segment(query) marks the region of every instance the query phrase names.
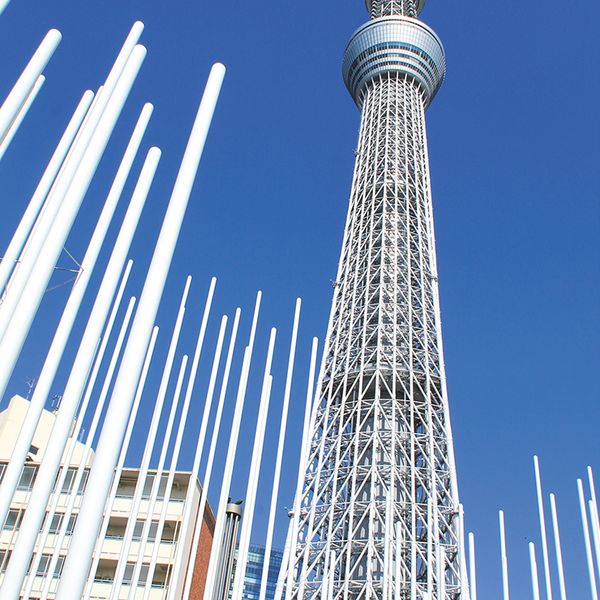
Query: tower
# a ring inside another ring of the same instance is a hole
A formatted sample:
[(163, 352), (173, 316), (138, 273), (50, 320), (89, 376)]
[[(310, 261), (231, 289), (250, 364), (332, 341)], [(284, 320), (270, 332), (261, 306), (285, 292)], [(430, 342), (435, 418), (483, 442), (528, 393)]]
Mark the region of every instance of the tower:
[(346, 49), (343, 62), (343, 80), (362, 114), (351, 196), (315, 407), (312, 418), (303, 488), (292, 536), (288, 598), (373, 598), (411, 600), (466, 599), (458, 498), (444, 368), (425, 118), (425, 112), (446, 75), (443, 45), (432, 29), (417, 19), (425, 0), (366, 0), (371, 20), (356, 31)]

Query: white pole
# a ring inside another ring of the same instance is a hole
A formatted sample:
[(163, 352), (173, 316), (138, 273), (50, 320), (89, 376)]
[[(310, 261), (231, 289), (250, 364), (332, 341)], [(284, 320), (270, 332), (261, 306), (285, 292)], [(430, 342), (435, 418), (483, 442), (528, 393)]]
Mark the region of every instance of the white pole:
[(0, 144), (0, 160), (1, 160), (13, 139), (21, 124), (42, 87), (45, 81), (45, 77), (41, 74), (36, 81), (31, 91), (27, 97), (23, 105), (19, 111), (10, 127)]
[(143, 351), (157, 312), (181, 226), (226, 68), (221, 65), (214, 65), (185, 153), (154, 252), (120, 370), (115, 385), (105, 421), (105, 426), (99, 441), (94, 464), (90, 473), (87, 492), (82, 503), (82, 511), (86, 518), (78, 520), (56, 596), (56, 600), (66, 600), (82, 594), (85, 582), (81, 558), (90, 556), (102, 519), (103, 500), (108, 492), (126, 424), (126, 416), (130, 410), (136, 383), (143, 358)]
[(241, 530), (232, 596), (232, 600), (241, 600), (243, 591), (248, 555), (261, 467), (265, 436), (270, 400), (272, 382), (271, 369), (276, 336), (276, 329), (272, 328), (271, 331), (263, 380), (261, 398), (257, 420), (256, 430), (245, 498), (245, 507)]
[(537, 564), (536, 560), (535, 547), (534, 543), (530, 542), (529, 545), (530, 567), (532, 584), (533, 596), (534, 600), (540, 600), (540, 592), (538, 575)]
[[(13, 495), (19, 480), (22, 465), (24, 462), (61, 360), (103, 243), (150, 118), (153, 108), (151, 104), (146, 104), (142, 111), (105, 202), (102, 212), (81, 265), (81, 271), (67, 302), (36, 386), (27, 415), (12, 453), (10, 461), (4, 476), (3, 485), (0, 491), (0, 520), (6, 516)], [(138, 198), (141, 203), (133, 203), (136, 211), (141, 210), (145, 198), (139, 194)], [(136, 225), (139, 218), (139, 212), (134, 212), (130, 218), (135, 220)], [(124, 237), (127, 248), (123, 248), (122, 260), (124, 260), (131, 238), (127, 244)], [(127, 235), (134, 233), (132, 228)]]
[(583, 530), (589, 579), (592, 597), (593, 600), (598, 600), (598, 594), (594, 569), (594, 564), (591, 545), (589, 528), (583, 486), (581, 479), (578, 479), (577, 482), (581, 517)]
[(297, 298), (295, 308), (288, 362), (278, 442), (277, 454), (273, 482), (265, 548), (265, 555), (262, 573), (259, 600), (265, 600), (267, 589), (267, 583), (270, 564), (270, 560), (279, 492), (279, 487), (282, 467), (290, 399), (298, 332), (301, 304), (301, 300)]
[(600, 575), (600, 523), (598, 513), (598, 507), (595, 487), (592, 469), (588, 466), (587, 471), (591, 497), (589, 503), (589, 507), (592, 531), (596, 556), (596, 561), (599, 577)]
[[(47, 239), (43, 240), (43, 250), (31, 261), (34, 248), (30, 244), (23, 260), (9, 288), (0, 316), (4, 321), (4, 333), (0, 347), (0, 356), (3, 362), (3, 368), (0, 372), (0, 397), (4, 392), (13, 369), (31, 325), (65, 241), (118, 117), (143, 61), (146, 51), (141, 47), (136, 47), (108, 105), (100, 123), (93, 141), (76, 173), (57, 217), (53, 223)], [(36, 231), (36, 236), (42, 232), (41, 222)], [(5, 317), (12, 315), (11, 320), (7, 324)], [(43, 212), (45, 220), (50, 207)], [(74, 162), (69, 160), (68, 167)], [(55, 190), (57, 194), (60, 183)], [(18, 295), (20, 289), (22, 294)]]
[(84, 118), (92, 102), (94, 95), (92, 91), (87, 90), (83, 95), (56, 148), (43, 174), (23, 216), (0, 263), (0, 296), (1, 296), (9, 280), (11, 272), (16, 266), (17, 261), (38, 216), (45, 200)]
[(216, 513), (216, 521), (206, 580), (204, 597), (208, 599), (212, 598), (216, 575), (217, 566), (223, 534), (226, 516), (226, 507), (228, 500), (238, 440), (242, 414), (244, 405), (248, 379), (262, 295), (260, 290), (257, 295), (252, 324), (249, 342), (245, 349), (237, 393), (235, 407), (230, 429), (230, 435), (225, 465), (221, 485), (220, 495)]
[(396, 541), (395, 548), (395, 559), (393, 596), (394, 600), (400, 600), (401, 570), (402, 563), (401, 558), (403, 545), (402, 538), (402, 525), (401, 521), (397, 521), (395, 524)]
[[(114, 348), (105, 379), (94, 413), (93, 419), (88, 432), (85, 446), (75, 475), (71, 484), (71, 491), (66, 508), (64, 510), (61, 525), (55, 541), (54, 550), (47, 571), (50, 575), (46, 580), (41, 596), (41, 600), (46, 600), (53, 579), (51, 575), (55, 570), (67, 531), (69, 521), (78, 495), (78, 491), (87, 465), (92, 462), (92, 443), (98, 427), (108, 392), (126, 335), (136, 301), (135, 297), (131, 297), (130, 301)], [(72, 459), (94, 383), (90, 380), (84, 401), (80, 410), (81, 417), (76, 421), (75, 428), (68, 444), (63, 463), (50, 504), (47, 517), (44, 522), (42, 533), (37, 542), (38, 550), (37, 557), (31, 567), (28, 585), (33, 585), (35, 575), (50, 528), (52, 517), (55, 513), (68, 471), (68, 465), (74, 464)], [(100, 364), (101, 360), (96, 360), (95, 367)], [(30, 586), (26, 592), (32, 591)]]
[[(9, 319), (11, 318), (42, 252), (44, 260), (50, 257), (50, 248), (56, 255), (47, 275), (49, 278), (65, 240), (57, 238), (59, 233), (66, 239), (70, 227), (77, 211), (124, 102), (137, 72), (131, 73), (137, 61), (141, 67), (140, 57), (134, 59), (134, 47), (144, 27), (138, 22), (133, 27), (109, 74), (103, 87), (96, 97), (87, 117), (68, 154), (67, 158), (49, 195), (43, 215), (35, 229), (35, 235), (31, 236), (17, 273), (11, 282), (10, 291), (3, 303), (0, 312), (0, 339), (4, 336)], [(67, 231), (58, 232), (61, 225), (67, 227)], [(66, 197), (68, 206), (63, 206)], [(0, 395), (4, 392), (0, 384)], [(60, 211), (60, 219), (55, 219)], [(145, 52), (137, 49), (138, 54)], [(66, 214), (67, 210), (75, 214)], [(52, 245), (48, 246), (48, 237)], [(60, 246), (57, 252), (56, 245)]]
[(542, 488), (539, 461), (538, 457), (534, 455), (534, 466), (536, 485), (540, 531), (541, 535), (543, 559), (546, 591), (548, 600), (552, 600), (552, 590), (550, 570), (546, 528)]
[(0, 15), (1, 15), (8, 4), (9, 4), (10, 0), (0, 0)]
[[(235, 347), (241, 312), (239, 307), (236, 311), (224, 371), (215, 418), (205, 473), (202, 483), (202, 488), (197, 520), (192, 543), (192, 554), (189, 561), (190, 567), (187, 572), (183, 596), (183, 600), (188, 600), (194, 574), (192, 566), (195, 562), (196, 553), (198, 548), (204, 520), (204, 516), (214, 461), (216, 446), (219, 435), (224, 405)], [(148, 600), (150, 589), (147, 582), (143, 600)], [(153, 555), (154, 564), (158, 553), (158, 547)], [(154, 572), (155, 564), (148, 572)], [(160, 523), (158, 528), (162, 531)]]
[[(4, 579), (2, 591), (7, 594), (6, 598), (13, 598), (12, 593), (18, 595), (16, 579), (24, 577), (37, 535), (43, 520), (47, 503), (52, 490), (72, 424), (94, 355), (97, 343), (111, 303), (127, 253), (160, 158), (160, 150), (151, 147), (145, 162), (107, 266), (106, 271), (93, 307), (65, 388), (61, 404), (43, 460), (40, 466), (30, 501), (30, 505), (23, 519), (18, 539), (12, 554), (8, 571), (9, 575)], [(96, 502), (105, 502), (106, 496), (96, 498)], [(94, 464), (99, 460), (96, 454)]]
[[(307, 464), (309, 453), (309, 437), (311, 434), (311, 425), (312, 410), (314, 398), (314, 389), (318, 344), (317, 338), (313, 338), (312, 344), (307, 389), (305, 401), (305, 409), (301, 447), (301, 452), (299, 462), (295, 496), (293, 507), (291, 540), (289, 556), (289, 563), (287, 572), (286, 593), (286, 597), (292, 597), (298, 534), (300, 513), (302, 506), (302, 499), (304, 476), (307, 468)], [(301, 591), (303, 589), (304, 583), (301, 579), (300, 584)]]
[(470, 596), (471, 600), (477, 600), (477, 584), (476, 567), (475, 544), (475, 538), (473, 533), (469, 533), (468, 537), (469, 545), (469, 556), (470, 586)]
[(567, 600), (565, 578), (560, 533), (557, 512), (555, 495), (550, 493), (550, 499), (554, 538), (554, 543), (558, 568), (559, 584), (561, 595), (561, 600)]
[[(224, 315), (222, 318), (207, 391), (198, 439), (184, 505), (184, 509), (180, 532), (180, 540), (191, 530), (193, 539), (195, 535), (193, 517), (194, 499), (200, 466), (202, 458), (207, 428), (211, 410), (221, 357), (228, 318)], [(169, 598), (175, 599), (181, 573), (186, 561), (184, 553), (184, 543), (180, 541), (178, 545), (174, 563), (171, 572), (171, 584), (169, 592)], [(192, 372), (186, 393), (186, 412), (190, 402), (196, 377), (201, 347), (201, 343), (197, 349), (192, 368)], [(196, 556), (197, 548), (192, 544), (187, 562), (190, 570), (192, 572)], [(197, 519), (202, 522), (203, 514), (198, 513)], [(185, 578), (182, 586), (185, 590)]]
[[(36, 81), (46, 66), (56, 49), (62, 38), (61, 33), (55, 29), (51, 29), (46, 35), (19, 78), (6, 99), (0, 108), (0, 140), (4, 140), (6, 135), (34, 86)], [(0, 7), (0, 14), (4, 8)]]
[(99, 536), (96, 541), (93, 560), (83, 598), (87, 600), (89, 599), (95, 575), (101, 555), (101, 551), (105, 538), (109, 523), (113, 505), (116, 497), (126, 456), (128, 451), (132, 433), (134, 428), (141, 399), (145, 386), (146, 380), (153, 354), (159, 329), (155, 326), (147, 349), (143, 368), (137, 385), (136, 394), (130, 415), (128, 421), (127, 429), (120, 452), (119, 458), (112, 482), (112, 486), (105, 507), (102, 525)]
[(503, 600), (509, 600), (509, 587), (508, 566), (508, 562), (506, 544), (505, 516), (502, 509), (499, 513), (500, 541), (501, 549), (502, 578), (503, 586)]
[[(470, 594), (468, 582), (467, 569), (466, 547), (465, 534), (465, 523), (464, 506), (459, 503), (459, 543), (460, 547), (459, 550), (460, 562), (461, 584), (461, 594), (464, 596), (465, 600), (470, 600)], [(410, 600), (413, 600), (412, 595)]]

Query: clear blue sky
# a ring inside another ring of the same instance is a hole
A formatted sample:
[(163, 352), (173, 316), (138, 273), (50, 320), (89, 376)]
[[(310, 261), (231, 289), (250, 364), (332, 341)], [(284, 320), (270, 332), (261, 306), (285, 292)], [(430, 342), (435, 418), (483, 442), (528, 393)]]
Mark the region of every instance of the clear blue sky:
[[(478, 533), (480, 591), (489, 600), (500, 598), (496, 511), (506, 509), (514, 597), (529, 598), (526, 541), (537, 541), (531, 456), (540, 454), (546, 490), (558, 493), (571, 598), (588, 598), (574, 480), (592, 463), (600, 476), (598, 432), (600, 413), (598, 388), (600, 293), (600, 228), (598, 32), (600, 5), (592, 0), (569, 5), (553, 0), (543, 3), (429, 2), (422, 16), (442, 36), (448, 56), (448, 79), (428, 113), (428, 119), (447, 369), (461, 494), (467, 513), (468, 528)], [(352, 31), (367, 18), (361, 0), (332, 0), (316, 3), (127, 0), (31, 2), (13, 0), (0, 19), (0, 97), (4, 97), (37, 43), (51, 26), (59, 28), (65, 37), (46, 72), (48, 81), (0, 168), (2, 203), (0, 245), (4, 247), (64, 125), (84, 88), (99, 86), (133, 20), (146, 22), (143, 42), (150, 52), (67, 247), (80, 257), (117, 160), (144, 100), (157, 106), (145, 145), (158, 144), (165, 153), (132, 253), (137, 262), (131, 293), (139, 288), (209, 65), (216, 59), (225, 62), (229, 71), (174, 263), (169, 292), (159, 318), (166, 335), (185, 275), (191, 272), (195, 281), (190, 306), (200, 306), (211, 275), (219, 276), (217, 312), (244, 306), (247, 318), (257, 288), (266, 293), (260, 348), (272, 323), (283, 328), (276, 374), (281, 379), (294, 298), (301, 295), (305, 302), (293, 424), (299, 422), (310, 336), (325, 333), (351, 178), (359, 116), (340, 79), (341, 53)], [(66, 292), (65, 288), (48, 295), (10, 389), (24, 394), (26, 378), (36, 375)], [(200, 308), (189, 318), (183, 348), (190, 352)], [(192, 418), (197, 426), (206, 374), (203, 370)], [(289, 465), (284, 482), (285, 505), (291, 501), (293, 478)], [(263, 526), (268, 503), (260, 499), (257, 526)], [(234, 492), (242, 496), (244, 480), (240, 474)], [(250, 397), (249, 414), (256, 408), (256, 396)], [(187, 446), (184, 467), (194, 449)], [(215, 317), (209, 338), (214, 340)]]

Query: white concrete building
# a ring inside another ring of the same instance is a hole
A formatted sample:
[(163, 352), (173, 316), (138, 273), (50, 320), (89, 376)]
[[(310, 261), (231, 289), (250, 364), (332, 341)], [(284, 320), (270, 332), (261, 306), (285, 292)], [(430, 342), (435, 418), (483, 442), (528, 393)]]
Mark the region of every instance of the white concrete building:
[[(180, 598), (185, 577), (188, 570), (193, 531), (192, 526), (182, 538), (180, 532), (190, 473), (176, 472), (167, 510), (149, 596), (150, 600), (166, 599), (171, 586), (175, 586), (176, 592), (175, 598)], [(86, 471), (78, 491), (73, 490), (74, 476), (83, 457), (84, 444), (77, 443), (43, 549), (30, 597), (33, 600), (40, 598), (48, 577), (52, 577), (48, 598), (53, 598), (83, 495), (87, 476), (93, 457), (88, 462)], [(121, 475), (116, 497), (111, 510), (106, 535), (102, 543), (98, 566), (93, 576), (88, 581), (90, 599), (108, 599), (111, 594), (128, 520), (132, 512), (133, 497), (139, 474), (137, 469), (124, 469)], [(0, 533), (0, 584), (3, 578), (35, 480), (39, 464), (43, 456), (55, 419), (54, 413), (45, 410), (39, 423), (8, 517)], [(135, 598), (143, 598), (150, 561), (155, 547), (158, 522), (162, 512), (167, 473), (163, 473), (157, 500), (154, 505), (148, 542), (142, 552), (140, 541), (143, 524), (148, 515), (150, 491), (156, 472), (150, 471), (146, 480), (123, 580), (118, 598), (129, 598), (132, 574), (138, 559), (143, 563)], [(5, 410), (0, 413), (0, 479), (11, 456), (13, 447), (30, 403), (22, 397), (14, 396)], [(215, 519), (207, 506), (200, 546), (194, 566), (194, 590), (203, 589), (205, 564), (210, 550)], [(53, 574), (48, 573), (50, 562), (69, 500), (73, 492), (77, 494), (58, 562)], [(171, 582), (171, 573), (179, 544), (184, 544), (184, 565), (176, 581)], [(197, 519), (201, 490), (198, 481), (193, 498), (193, 513)], [(201, 597), (196, 593), (190, 597)]]

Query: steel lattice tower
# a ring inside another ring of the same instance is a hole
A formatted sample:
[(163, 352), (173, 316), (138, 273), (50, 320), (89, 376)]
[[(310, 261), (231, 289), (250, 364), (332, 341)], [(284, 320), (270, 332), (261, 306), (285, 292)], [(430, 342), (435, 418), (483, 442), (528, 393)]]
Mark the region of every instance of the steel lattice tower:
[(346, 49), (343, 67), (344, 80), (362, 114), (354, 177), (315, 409), (312, 419), (303, 491), (291, 538), (292, 559), (286, 598), (372, 598), (412, 600), (466, 599), (464, 567), (452, 439), (445, 381), (425, 118), (425, 111), (444, 80), (445, 60), (442, 43), (430, 28), (417, 19), (425, 0), (366, 0), (371, 19), (354, 34)]

